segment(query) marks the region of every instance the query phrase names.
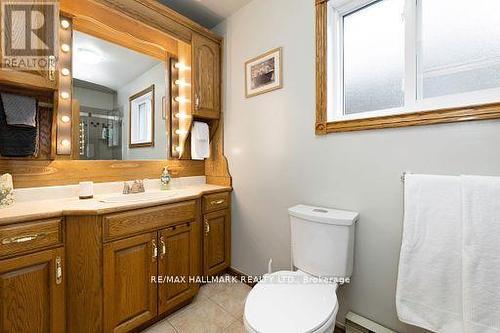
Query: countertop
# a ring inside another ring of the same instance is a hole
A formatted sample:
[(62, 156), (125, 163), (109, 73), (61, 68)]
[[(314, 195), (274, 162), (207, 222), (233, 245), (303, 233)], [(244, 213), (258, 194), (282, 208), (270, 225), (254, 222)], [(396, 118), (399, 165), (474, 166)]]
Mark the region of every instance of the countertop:
[[(7, 208), (0, 209), (0, 225), (32, 221), (37, 220), (79, 215), (99, 215), (149, 207), (199, 198), (205, 194), (230, 191), (231, 187), (206, 184), (199, 184), (180, 188), (176, 188), (166, 191), (146, 191), (148, 201), (118, 202), (111, 203), (100, 201), (108, 199), (124, 196), (119, 193), (96, 194), (92, 199), (81, 200), (76, 197), (45, 200), (40, 200), (24, 201), (18, 202)], [(126, 197), (140, 196), (144, 194), (130, 194)]]

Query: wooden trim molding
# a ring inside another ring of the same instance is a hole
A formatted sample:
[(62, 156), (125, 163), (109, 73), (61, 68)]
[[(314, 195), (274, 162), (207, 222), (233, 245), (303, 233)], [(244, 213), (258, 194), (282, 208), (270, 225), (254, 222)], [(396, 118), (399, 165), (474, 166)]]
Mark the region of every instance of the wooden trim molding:
[(387, 116), (362, 119), (344, 121), (328, 122), (326, 130), (327, 133), (337, 132), (356, 131), (374, 129), (391, 128), (413, 126), (438, 124), (478, 120), (496, 119), (500, 117), (500, 102), (494, 104), (490, 104), (466, 107), (444, 109)]
[(205, 175), (205, 165), (204, 161), (168, 160), (117, 161), (93, 160), (58, 160), (50, 161), (4, 160), (0, 162), (0, 174), (7, 173), (12, 174), (15, 188), (39, 187), (77, 184), (82, 181), (105, 182), (109, 182), (149, 178), (150, 179), (158, 179), (164, 166), (168, 166), (170, 174), (175, 178), (180, 177), (201, 176)]
[(328, 0), (314, 0), (316, 9), (316, 116), (315, 131), (316, 135), (324, 135), (329, 133), (355, 131), (413, 126), (438, 124), (479, 120), (497, 119), (500, 118), (500, 102), (496, 103), (441, 109), (384, 116), (361, 119), (328, 122), (327, 115), (327, 6)]
[(327, 133), (327, 55), (327, 1), (314, 0), (316, 1), (316, 28), (315, 26), (316, 34), (316, 120), (315, 133), (318, 135), (323, 135)]

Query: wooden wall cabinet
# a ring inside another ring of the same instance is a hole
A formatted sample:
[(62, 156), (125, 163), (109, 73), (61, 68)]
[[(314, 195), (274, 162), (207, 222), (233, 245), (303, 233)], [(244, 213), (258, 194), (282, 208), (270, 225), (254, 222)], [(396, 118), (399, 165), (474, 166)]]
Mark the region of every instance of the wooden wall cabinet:
[(206, 276), (212, 276), (221, 274), (230, 267), (231, 259), (231, 224), (230, 201), (230, 193), (228, 192), (213, 194), (204, 196), (204, 212), (203, 221), (204, 225), (203, 236), (203, 274)]
[(211, 40), (194, 32), (192, 40), (192, 63), (193, 87), (192, 91), (193, 95), (193, 116), (208, 119), (218, 119), (220, 115), (220, 91), (221, 87), (220, 72), (220, 45)]
[(55, 249), (46, 250), (35, 254), (29, 254), (9, 259), (0, 260), (0, 333), (29, 333), (36, 332), (47, 333), (51, 332), (56, 333), (65, 332), (65, 285), (63, 275), (64, 248), (60, 247)]

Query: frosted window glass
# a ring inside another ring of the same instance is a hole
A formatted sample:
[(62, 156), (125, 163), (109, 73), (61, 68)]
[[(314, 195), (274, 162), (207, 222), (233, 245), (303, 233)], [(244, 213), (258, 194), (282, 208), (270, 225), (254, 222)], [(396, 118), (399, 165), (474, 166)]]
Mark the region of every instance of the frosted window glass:
[(344, 39), (343, 37), (344, 49), (343, 59), (344, 67), (344, 114), (350, 114), (400, 107), (404, 106), (404, 22), (403, 18), (404, 0), (383, 0), (370, 5), (343, 17)]
[(499, 22), (500, 4), (499, 0), (433, 0), (419, 0), (421, 20), (421, 48), (419, 54), (419, 75), (420, 81), (418, 94), (420, 98), (427, 98), (500, 87), (500, 26)]

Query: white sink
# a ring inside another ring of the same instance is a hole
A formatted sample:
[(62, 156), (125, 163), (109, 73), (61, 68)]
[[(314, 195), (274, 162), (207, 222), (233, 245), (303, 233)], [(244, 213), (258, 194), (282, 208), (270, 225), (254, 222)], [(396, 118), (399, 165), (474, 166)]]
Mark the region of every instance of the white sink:
[(104, 198), (99, 200), (100, 202), (107, 203), (120, 203), (139, 202), (166, 199), (175, 196), (177, 192), (171, 192), (168, 191), (164, 192), (146, 193), (129, 194), (125, 195), (123, 194), (115, 196)]

